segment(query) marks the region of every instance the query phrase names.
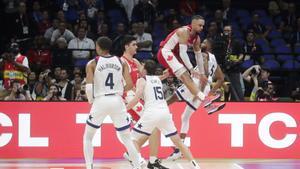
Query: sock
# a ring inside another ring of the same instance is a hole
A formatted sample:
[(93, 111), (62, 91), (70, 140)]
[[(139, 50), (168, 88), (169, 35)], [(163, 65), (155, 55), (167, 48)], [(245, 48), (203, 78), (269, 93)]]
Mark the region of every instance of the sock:
[(83, 139), (83, 143), (84, 155), (87, 169), (92, 169), (93, 161), (93, 151), (92, 140), (94, 135), (96, 131), (97, 130), (91, 127), (87, 126), (86, 126), (84, 135)]
[(193, 165), (191, 166), (198, 167), (199, 167), (198, 163), (194, 160), (193, 160), (189, 162)]
[(151, 164), (155, 163), (155, 162), (157, 159), (158, 158), (154, 156), (150, 156), (149, 161)]

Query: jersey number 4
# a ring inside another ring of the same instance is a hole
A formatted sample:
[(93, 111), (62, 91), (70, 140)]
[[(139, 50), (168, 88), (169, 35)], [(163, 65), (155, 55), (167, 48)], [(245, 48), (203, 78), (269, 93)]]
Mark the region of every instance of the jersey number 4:
[(155, 87), (153, 87), (155, 95), (155, 99), (158, 100), (163, 100), (164, 97), (163, 96), (162, 88), (159, 86)]
[(113, 73), (109, 73), (105, 81), (105, 86), (109, 86), (111, 90), (112, 88), (113, 90), (114, 85), (113, 78)]

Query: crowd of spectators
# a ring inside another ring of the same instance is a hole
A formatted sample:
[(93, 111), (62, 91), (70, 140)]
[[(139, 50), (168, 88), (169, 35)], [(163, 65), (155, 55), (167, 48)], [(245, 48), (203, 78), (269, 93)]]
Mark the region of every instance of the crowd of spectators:
[[(120, 56), (122, 54), (121, 45), (122, 39), (127, 33), (137, 37), (138, 47), (137, 59), (141, 60), (151, 58), (155, 59), (159, 43), (165, 38), (168, 33), (181, 26), (189, 23), (191, 16), (199, 14), (205, 17), (206, 22), (205, 29), (200, 35), (201, 39), (209, 38), (213, 40), (213, 52), (216, 56), (218, 61), (226, 76), (226, 82), (223, 88), (224, 92), (224, 100), (241, 101), (247, 100), (256, 101), (271, 101), (278, 100), (278, 96), (290, 97), (294, 100), (299, 100), (299, 76), (295, 71), (300, 69), (300, 15), (296, 7), (298, 2), (285, 0), (255, 1), (258, 5), (251, 8), (239, 7), (238, 1), (222, 0), (212, 3), (197, 0), (60, 0), (3, 0), (0, 5), (3, 9), (3, 35), (0, 40), (1, 46), (1, 69), (3, 73), (1, 76), (0, 99), (4, 100), (55, 100), (80, 101), (87, 100), (84, 91), (85, 64), (95, 56), (95, 45), (94, 40), (101, 36), (109, 36), (113, 41), (113, 54)], [(171, 77), (165, 81), (165, 92), (169, 96), (179, 83)], [(292, 68), (288, 67), (283, 73), (280, 68), (292, 59)], [(283, 80), (290, 82), (287, 93), (282, 91), (284, 85)], [(261, 80), (266, 70), (269, 76), (267, 80)], [(270, 61), (274, 61), (280, 66), (274, 69), (274, 64), (269, 64)], [(10, 51), (16, 49), (11, 43), (18, 44), (18, 51)], [(287, 72), (290, 79), (284, 79)], [(268, 93), (272, 96), (262, 99)], [(247, 5), (253, 1), (245, 1)], [(255, 69), (258, 74), (253, 74)], [(193, 53), (190, 56), (193, 61)], [(272, 91), (266, 91), (272, 88)]]

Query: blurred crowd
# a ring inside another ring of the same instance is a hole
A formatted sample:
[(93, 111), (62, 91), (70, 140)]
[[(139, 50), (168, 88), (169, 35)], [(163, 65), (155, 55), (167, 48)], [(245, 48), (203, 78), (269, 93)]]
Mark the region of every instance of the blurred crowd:
[[(146, 59), (155, 59), (159, 44), (171, 31), (190, 22), (191, 16), (198, 14), (205, 17), (205, 30), (199, 35), (203, 41), (207, 38), (213, 40), (213, 52), (226, 76), (223, 88), (223, 101), (277, 101), (284, 97), (294, 100), (300, 100), (300, 77), (297, 72), (300, 68), (300, 15), (296, 7), (300, 5), (296, 0), (244, 1), (243, 7), (239, 1), (223, 0), (208, 2), (201, 0), (67, 0), (1, 0), (2, 16), (1, 21), (6, 24), (1, 27), (1, 57), (0, 100), (69, 101), (87, 101), (84, 87), (85, 67), (86, 63), (95, 56), (95, 45), (94, 40), (101, 36), (107, 36), (113, 40), (113, 54), (119, 56), (123, 53), (121, 45), (122, 38), (129, 33), (137, 38), (138, 51), (136, 58), (142, 61)], [(169, 97), (180, 83), (170, 76), (164, 81), (165, 94)], [(193, 52), (189, 52), (190, 58), (195, 62)], [(157, 75), (162, 72), (164, 68), (158, 68)]]

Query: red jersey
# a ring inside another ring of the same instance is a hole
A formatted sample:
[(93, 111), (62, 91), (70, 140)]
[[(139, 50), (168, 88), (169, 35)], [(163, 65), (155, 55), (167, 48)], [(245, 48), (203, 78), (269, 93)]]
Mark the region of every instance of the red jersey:
[(129, 68), (129, 72), (133, 83), (134, 85), (135, 87), (136, 85), (136, 83), (139, 77), (138, 65), (134, 60), (130, 61), (130, 60), (123, 56), (122, 57), (122, 58), (127, 64)]

